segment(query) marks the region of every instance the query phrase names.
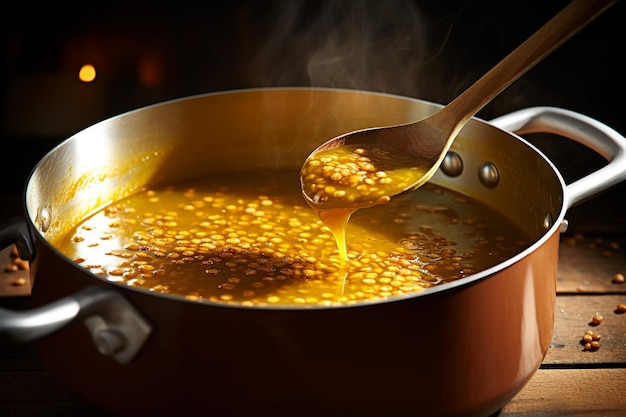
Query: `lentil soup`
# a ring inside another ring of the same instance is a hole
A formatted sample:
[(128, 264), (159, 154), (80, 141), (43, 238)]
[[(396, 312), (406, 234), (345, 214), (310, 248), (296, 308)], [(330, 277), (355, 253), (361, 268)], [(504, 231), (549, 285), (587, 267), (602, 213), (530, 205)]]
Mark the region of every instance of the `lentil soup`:
[(426, 161), (421, 163), (413, 156), (382, 145), (362, 144), (364, 145), (345, 145), (316, 152), (306, 159), (301, 170), (302, 191), (312, 207), (325, 210), (330, 209), (358, 209), (386, 203), (390, 201), (390, 196), (402, 193), (424, 176), (430, 166)]
[(316, 305), (329, 306), (383, 298), (420, 291), (436, 285), (459, 279), (497, 264), (526, 248), (532, 242), (513, 222), (479, 202), (447, 189), (429, 183), (384, 205), (356, 211), (346, 226), (348, 263), (339, 256), (337, 242), (328, 228), (304, 200), (298, 185), (299, 172), (294, 170), (270, 170), (265, 172), (229, 173), (191, 182), (143, 191), (113, 203), (93, 214), (56, 243), (62, 252), (85, 268), (111, 281), (156, 292), (202, 300), (241, 305)]

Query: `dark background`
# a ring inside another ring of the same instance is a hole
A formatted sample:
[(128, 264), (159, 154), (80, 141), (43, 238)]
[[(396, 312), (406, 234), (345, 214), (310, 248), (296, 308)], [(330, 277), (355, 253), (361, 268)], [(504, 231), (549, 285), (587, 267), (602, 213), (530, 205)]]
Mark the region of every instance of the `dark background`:
[[(568, 1), (443, 1), (433, 0), (265, 1), (241, 0), (221, 2), (46, 2), (19, 2), (0, 18), (2, 69), (0, 73), (0, 133), (1, 137), (0, 195), (20, 195), (34, 164), (58, 143), (85, 127), (116, 114), (161, 101), (208, 92), (253, 87), (278, 86), (316, 86), (350, 88), (394, 93), (447, 104), (566, 5)], [(524, 75), (477, 115), (485, 120), (528, 106), (549, 105), (578, 111), (605, 123), (622, 133), (626, 133), (624, 106), (624, 66), (625, 5), (620, 2)], [(579, 145), (538, 136), (533, 139), (555, 162), (568, 181), (600, 167), (603, 160)], [(622, 184), (596, 200), (602, 210), (620, 211), (625, 188)], [(76, 78), (81, 64), (94, 63), (98, 75), (93, 83), (82, 83)], [(572, 215), (586, 219), (604, 216), (587, 203), (571, 210)], [(20, 213), (19, 200), (3, 199), (0, 217)], [(622, 217), (614, 230), (625, 231)]]

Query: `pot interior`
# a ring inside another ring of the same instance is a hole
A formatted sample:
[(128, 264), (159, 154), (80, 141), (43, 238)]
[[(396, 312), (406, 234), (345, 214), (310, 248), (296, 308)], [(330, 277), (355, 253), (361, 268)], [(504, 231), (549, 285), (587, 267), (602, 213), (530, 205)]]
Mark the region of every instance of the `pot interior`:
[[(378, 126), (400, 124), (423, 118), (437, 110), (439, 105), (404, 97), (361, 91), (301, 88), (244, 90), (195, 96), (139, 109), (98, 123), (69, 138), (46, 156), (35, 169), (27, 186), (26, 205), (29, 218), (46, 239), (53, 242), (81, 220), (102, 206), (143, 189), (223, 172), (258, 169), (264, 167), (299, 169), (307, 155), (321, 143), (329, 138), (354, 130)], [(502, 213), (528, 233), (533, 240), (539, 240), (563, 213), (563, 181), (551, 163), (526, 141), (477, 119), (472, 119), (461, 132), (451, 149), (459, 158), (451, 160), (450, 167), (440, 169), (431, 182), (481, 201)]]

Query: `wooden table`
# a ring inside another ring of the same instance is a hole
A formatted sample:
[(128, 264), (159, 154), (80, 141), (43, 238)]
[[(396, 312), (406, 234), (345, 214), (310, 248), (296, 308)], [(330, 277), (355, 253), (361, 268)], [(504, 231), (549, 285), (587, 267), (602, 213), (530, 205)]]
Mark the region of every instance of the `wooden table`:
[[(607, 194), (594, 205), (585, 205), (581, 211), (570, 210), (579, 227), (563, 235), (561, 243), (554, 333), (552, 343), (540, 369), (516, 397), (500, 411), (499, 417), (528, 416), (626, 416), (626, 315), (616, 312), (617, 304), (626, 304), (626, 284), (612, 282), (617, 273), (626, 274), (626, 224), (623, 210), (619, 210), (621, 188)], [(0, 415), (21, 417), (58, 416), (82, 416), (87, 414), (85, 407), (74, 400), (41, 365), (34, 350), (29, 345), (14, 349), (2, 349), (0, 355)], [(0, 252), (0, 290), (4, 297), (0, 297), (0, 306), (16, 308), (22, 304), (29, 291), (29, 280), (18, 280), (28, 276), (23, 272), (4, 273), (4, 266), (11, 261), (9, 250)], [(586, 351), (581, 343), (582, 337), (589, 329), (601, 335), (600, 348), (594, 351)], [(604, 318), (598, 326), (589, 325), (596, 312)], [(98, 415), (89, 409), (88, 416)]]
[[(570, 236), (564, 236), (560, 250), (560, 257), (554, 331), (552, 342), (540, 369), (523, 389), (501, 412), (499, 416), (626, 416), (626, 396), (624, 390), (626, 382), (626, 314), (616, 312), (617, 305), (626, 303), (626, 284), (612, 283), (615, 273), (626, 273), (626, 238), (595, 236), (577, 240)], [(582, 337), (589, 329), (601, 335), (600, 348), (596, 351), (586, 351), (581, 343)], [(591, 324), (593, 316), (599, 313), (603, 321), (597, 326)]]

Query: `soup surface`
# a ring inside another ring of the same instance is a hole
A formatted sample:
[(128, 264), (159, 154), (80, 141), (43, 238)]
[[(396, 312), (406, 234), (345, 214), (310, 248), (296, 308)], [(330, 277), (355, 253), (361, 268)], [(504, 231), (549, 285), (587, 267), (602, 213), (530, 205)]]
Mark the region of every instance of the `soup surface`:
[(515, 224), (485, 205), (449, 190), (429, 184), (388, 203), (355, 212), (346, 227), (347, 263), (339, 256), (337, 242), (328, 228), (304, 200), (299, 185), (299, 172), (271, 170), (266, 172), (228, 173), (192, 182), (144, 191), (118, 201), (93, 214), (55, 244), (64, 254), (92, 272), (114, 282), (191, 299), (243, 305), (329, 305), (352, 303), (417, 292), (439, 284), (459, 279), (497, 264), (528, 246), (531, 241)]

